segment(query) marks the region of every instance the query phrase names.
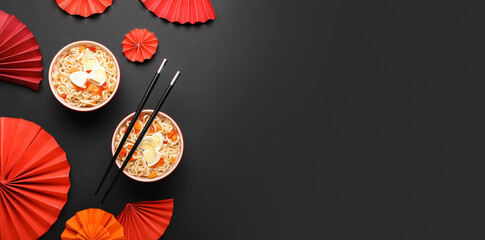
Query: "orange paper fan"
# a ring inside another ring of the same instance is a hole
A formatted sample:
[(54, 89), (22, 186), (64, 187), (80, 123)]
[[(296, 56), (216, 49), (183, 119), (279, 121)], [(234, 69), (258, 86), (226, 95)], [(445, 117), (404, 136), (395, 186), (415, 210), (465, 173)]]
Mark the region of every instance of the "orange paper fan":
[(130, 61), (135, 62), (135, 61), (142, 62), (147, 59), (150, 59), (157, 50), (158, 40), (154, 34), (145, 29), (140, 29), (136, 28), (125, 35), (124, 39), (122, 42), (122, 50), (124, 54)]
[(0, 117), (0, 227), (0, 239), (36, 239), (45, 233), (57, 219), (60, 212), (67, 200), (67, 194), (70, 187), (69, 173), (70, 169), (65, 153), (57, 143), (54, 138), (39, 126), (32, 122), (21, 119)]
[(66, 222), (66, 227), (61, 236), (61, 240), (120, 240), (125, 239), (123, 226), (115, 219), (113, 215), (100, 209), (91, 208), (77, 212), (73, 217)]
[(136, 240), (140, 239), (149, 240), (157, 240), (162, 236), (169, 224), (173, 213), (173, 199), (166, 199), (168, 200), (149, 201), (127, 204), (120, 214), (117, 216), (117, 220), (124, 226), (127, 240)]
[(56, 2), (60, 8), (64, 10), (71, 15), (79, 15), (83, 17), (88, 17), (93, 14), (98, 13), (103, 13), (106, 9), (108, 7), (112, 5), (113, 0), (56, 0)]
[(36, 39), (28, 28), (14, 16), (6, 13), (0, 10), (0, 79), (9, 82), (30, 88), (37, 91), (39, 88), (39, 84), (42, 80), (42, 71), (43, 67), (42, 60), (42, 56)]
[(152, 12), (159, 17), (167, 20), (170, 22), (178, 22), (184, 24), (188, 22), (192, 24), (199, 22), (203, 23), (209, 20), (214, 20), (216, 17), (213, 7), (209, 0), (141, 0), (148, 10)]

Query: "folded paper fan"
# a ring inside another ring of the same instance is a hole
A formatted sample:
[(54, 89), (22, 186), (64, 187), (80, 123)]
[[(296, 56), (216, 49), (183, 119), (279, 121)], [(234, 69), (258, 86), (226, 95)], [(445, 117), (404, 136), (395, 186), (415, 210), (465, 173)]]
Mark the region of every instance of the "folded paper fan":
[(39, 126), (32, 122), (21, 119), (0, 117), (0, 239), (35, 239), (44, 234), (57, 219), (60, 212), (67, 200), (67, 194), (70, 187), (69, 173), (70, 169), (65, 153), (57, 143), (54, 138)]
[(66, 227), (61, 236), (61, 240), (120, 240), (125, 239), (123, 226), (115, 219), (113, 215), (100, 209), (91, 208), (77, 212), (73, 217), (66, 222)]
[(214, 20), (216, 16), (210, 0), (141, 0), (148, 10), (152, 12), (159, 17), (167, 20), (170, 22), (178, 22), (184, 24), (188, 22), (192, 24), (199, 22), (203, 23), (209, 20)]
[(36, 39), (28, 28), (14, 16), (6, 13), (0, 10), (0, 80), (9, 82), (30, 88), (37, 91), (39, 88), (39, 84), (42, 80), (42, 71), (43, 67), (42, 60), (42, 56)]
[(113, 0), (56, 0), (56, 2), (60, 8), (64, 10), (71, 15), (79, 15), (83, 17), (88, 17), (93, 14), (98, 13), (103, 13), (106, 9), (108, 7), (112, 5)]
[(130, 61), (135, 62), (135, 61), (142, 62), (147, 59), (151, 59), (151, 58), (156, 51), (158, 44), (158, 40), (153, 33), (145, 29), (138, 29), (136, 28), (125, 35), (124, 39), (122, 43), (122, 50), (124, 54)]
[(162, 236), (169, 224), (173, 213), (173, 199), (166, 199), (168, 200), (149, 201), (127, 204), (120, 214), (117, 216), (117, 220), (125, 227), (125, 235), (127, 240), (136, 240), (140, 239), (149, 240), (157, 240)]

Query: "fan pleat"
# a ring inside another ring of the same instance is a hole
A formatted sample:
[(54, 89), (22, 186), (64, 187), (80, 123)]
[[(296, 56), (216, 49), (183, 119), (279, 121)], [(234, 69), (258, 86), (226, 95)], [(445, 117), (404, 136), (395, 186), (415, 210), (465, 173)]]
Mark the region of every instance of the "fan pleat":
[(189, 23), (194, 24), (197, 22), (203, 23), (209, 20), (214, 20), (216, 16), (210, 0), (141, 0), (148, 10), (155, 14), (160, 18), (164, 18), (170, 22), (178, 22), (182, 24)]
[(5, 41), (6, 41), (18, 32), (18, 30), (23, 28), (22, 24), (18, 24), (21, 22), (19, 20), (12, 15), (8, 15), (8, 16), (3, 23), (0, 23), (1, 24), (3, 25), (2, 32), (3, 33), (0, 37), (0, 45), (3, 45)]
[(165, 200), (140, 202), (127, 204), (117, 218), (120, 223), (125, 227), (125, 234), (128, 240), (143, 239), (149, 240), (152, 239), (158, 239), (162, 236), (169, 224), (173, 213), (173, 199), (169, 199)]
[(142, 62), (147, 59), (150, 59), (157, 50), (158, 40), (154, 34), (145, 29), (134, 29), (125, 35), (125, 37), (122, 43), (122, 50), (124, 54), (130, 61), (135, 62), (135, 61)]
[(66, 222), (66, 227), (61, 236), (61, 239), (65, 240), (82, 239), (96, 240), (109, 239), (113, 240), (117, 239), (121, 240), (126, 239), (124, 233), (124, 229), (122, 225), (114, 218), (114, 216), (100, 209), (87, 209), (76, 213), (73, 217)]
[(71, 15), (79, 15), (83, 17), (88, 17), (96, 13), (100, 14), (104, 12), (106, 8), (112, 5), (113, 0), (55, 0), (59, 7)]
[[(15, 218), (10, 221), (3, 221), (0, 225), (0, 239), (21, 239), (22, 235), (24, 237), (32, 238), (27, 235), (35, 235), (31, 228), (22, 229), (20, 228), (28, 223), (22, 218)], [(0, 216), (15, 216), (17, 213), (16, 207), (12, 205), (9, 195), (6, 191), (0, 191), (1, 200), (5, 204), (0, 204)]]
[(42, 79), (43, 78), (34, 77), (36, 78), (21, 76), (14, 76), (0, 73), (0, 80), (1, 80), (15, 84), (29, 88), (33, 90), (37, 91), (39, 87), (39, 83)]
[[(17, 199), (19, 197), (14, 197), (12, 193), (8, 192), (4, 192), (6, 196), (6, 200), (10, 203), (6, 205), (10, 216), (23, 216), (20, 218), (12, 218), (10, 222), (7, 221), (7, 224), (10, 224), (14, 226), (16, 230), (16, 234), (12, 232), (12, 237), (16, 236), (16, 235), (20, 237), (20, 239), (35, 239), (34, 235), (35, 236), (39, 236), (46, 232), (41, 230), (45, 227), (40, 223), (44, 221), (39, 221), (34, 217), (33, 217), (31, 212), (24, 208), (25, 207), (22, 202)], [(42, 219), (45, 219), (46, 216), (42, 216)]]
[(37, 46), (33, 46), (33, 47), (20, 50), (17, 52), (15, 52), (10, 55), (0, 55), (0, 64), (8, 64), (12, 62), (16, 63), (19, 62), (33, 61), (34, 60), (38, 61), (38, 65), (35, 66), (42, 66), (41, 57), (38, 53), (39, 53), (39, 47)]
[(36, 239), (47, 231), (56, 220), (67, 199), (67, 193), (70, 187), (69, 172), (70, 168), (64, 152), (57, 144), (54, 138), (37, 125), (31, 122), (21, 119), (0, 117), (0, 199), (2, 203), (0, 209), (0, 239)]
[(10, 200), (16, 202), (16, 208), (27, 221), (34, 220), (38, 226), (36, 226), (36, 229), (42, 229), (42, 226), (54, 221), (57, 219), (57, 215), (51, 213), (53, 212), (60, 211), (59, 203), (62, 203), (62, 199), (56, 200), (58, 199), (52, 200), (51, 196), (41, 193), (30, 191), (24, 189), (18, 188), (10, 188), (8, 192), (10, 195)]
[(14, 16), (6, 13), (0, 10), (0, 80), (9, 82), (30, 88), (37, 91), (42, 80), (42, 69), (43, 71), (42, 56), (38, 44), (35, 38), (28, 28)]
[(32, 33), (25, 27), (25, 31), (20, 32), (19, 35), (12, 36), (12, 37), (5, 41), (0, 49), (0, 55), (5, 56), (9, 56), (25, 49), (36, 47), (38, 48), (38, 45)]
[(38, 68), (43, 66), (39, 66), (39, 60), (41, 60), (41, 58), (33, 58), (24, 61), (20, 61), (4, 62), (0, 62), (0, 68), (7, 68), (5, 69), (12, 68), (19, 68), (23, 67), (28, 68), (34, 68), (38, 71), (39, 69), (41, 70), (43, 69)]
[[(68, 164), (63, 160), (66, 159), (65, 152), (59, 147), (50, 151), (44, 155), (39, 154), (39, 161), (35, 164), (29, 165), (31, 166), (26, 166), (22, 172), (22, 168), (15, 176), (10, 179), (13, 181), (17, 181), (19, 180), (37, 176), (42, 175), (49, 172), (58, 170), (63, 171), (67, 174), (69, 173), (64, 170)], [(42, 164), (45, 158), (46, 162), (49, 158), (49, 162)], [(60, 176), (62, 175), (57, 175)]]
[(0, 118), (2, 121), (0, 122), (1, 136), (1, 140), (0, 145), (1, 143), (0, 161), (1, 171), (0, 173), (3, 180), (6, 180), (8, 174), (15, 163), (17, 159), (13, 159), (9, 158), (14, 143), (13, 138), (14, 140), (16, 135), (15, 133), (18, 129), (19, 121), (13, 121), (9, 118)]
[[(63, 151), (59, 146), (51, 135), (44, 131), (40, 131), (39, 133), (21, 157), (17, 159), (16, 164), (12, 168), (7, 179), (11, 179), (16, 176), (20, 176), (23, 174), (32, 170), (36, 167), (40, 167), (47, 162), (46, 160), (57, 162), (58, 161), (62, 161), (55, 157), (60, 153), (55, 151)], [(32, 159), (36, 159), (36, 161), (32, 161)]]

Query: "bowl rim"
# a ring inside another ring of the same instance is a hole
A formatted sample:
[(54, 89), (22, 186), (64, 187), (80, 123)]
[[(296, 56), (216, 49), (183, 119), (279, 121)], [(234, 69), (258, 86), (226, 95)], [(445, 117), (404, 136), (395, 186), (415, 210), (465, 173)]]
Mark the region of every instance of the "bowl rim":
[[(152, 179), (146, 178), (137, 177), (130, 174), (125, 171), (122, 172), (130, 178), (140, 182), (153, 182), (158, 181), (168, 176), (176, 169), (180, 162), (184, 151), (184, 141), (181, 129), (175, 121), (169, 116), (165, 113), (160, 111), (158, 113), (164, 117), (170, 120), (177, 130), (180, 136), (181, 149), (179, 154), (173, 167), (167, 172), (164, 175), (158, 176)], [(135, 112), (133, 112), (124, 117), (117, 126), (113, 134), (111, 142), (111, 151), (113, 156), (116, 150), (115, 145), (116, 134), (118, 133), (120, 128), (129, 118), (134, 116)], [(143, 109), (141, 113), (153, 113), (154, 109)], [(120, 169), (121, 163), (116, 160), (116, 164)]]
[[(50, 89), (54, 96), (61, 104), (70, 109), (81, 112), (87, 112), (96, 110), (106, 105), (115, 95), (119, 87), (120, 83), (120, 78), (121, 74), (119, 64), (115, 56), (107, 47), (100, 43), (94, 41), (88, 40), (81, 40), (70, 43), (59, 50), (53, 58), (50, 65), (48, 75), (48, 80)], [(52, 72), (54, 65), (59, 57), (63, 53), (68, 49), (74, 46), (80, 44), (90, 44), (95, 45), (99, 47), (108, 53), (113, 59), (116, 65), (116, 68), (118, 72), (117, 79), (117, 83), (115, 88), (113, 92), (109, 98), (104, 102), (96, 106), (92, 107), (82, 107), (84, 108), (73, 106), (64, 101), (58, 94), (52, 83)]]

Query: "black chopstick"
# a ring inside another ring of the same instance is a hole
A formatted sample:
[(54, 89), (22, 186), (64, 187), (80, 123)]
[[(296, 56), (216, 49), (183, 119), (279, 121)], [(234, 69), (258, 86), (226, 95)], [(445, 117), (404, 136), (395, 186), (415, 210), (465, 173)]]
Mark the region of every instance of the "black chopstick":
[(136, 111), (132, 119), (133, 119), (129, 125), (124, 135), (113, 156), (109, 164), (109, 165), (105, 171), (104, 175), (95, 193), (95, 197), (97, 195), (107, 176), (116, 160), (124, 145), (124, 144), (128, 137), (132, 129), (142, 110), (157, 81), (158, 81), (160, 75), (163, 69), (166, 64), (167, 60), (165, 57), (153, 78), (140, 103), (138, 106)]
[(111, 184), (108, 188), (100, 203), (100, 204), (104, 204), (103, 203), (108, 194), (111, 190), (113, 186), (120, 174), (120, 173), (124, 171), (124, 169), (135, 152), (142, 140), (144, 136), (150, 127), (157, 114), (160, 110), (168, 95), (172, 89), (174, 85), (180, 74), (180, 71), (177, 71), (170, 84), (166, 89), (154, 110), (153, 111), (149, 119), (145, 125), (133, 146), (128, 154), (125, 158), (123, 163), (116, 175)]

